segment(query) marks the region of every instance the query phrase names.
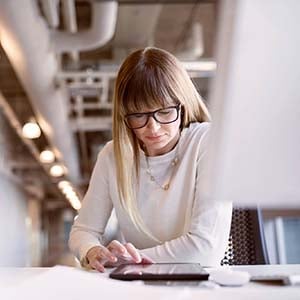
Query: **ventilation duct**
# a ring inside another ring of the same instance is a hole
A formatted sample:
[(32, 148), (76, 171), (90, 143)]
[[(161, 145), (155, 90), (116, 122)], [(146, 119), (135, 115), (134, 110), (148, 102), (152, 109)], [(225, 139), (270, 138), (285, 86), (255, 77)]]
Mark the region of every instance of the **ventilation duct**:
[(107, 43), (113, 37), (115, 30), (117, 18), (118, 7), (118, 3), (115, 1), (105, 1), (103, 2), (91, 2), (92, 20), (91, 28), (87, 30), (76, 32), (78, 33), (72, 33), (61, 31), (53, 30), (51, 38), (54, 44), (55, 51), (59, 53), (65, 52), (80, 51), (92, 50), (101, 47)]
[(92, 8), (92, 27), (88, 30), (76, 33), (71, 33), (54, 30), (50, 31), (44, 20), (40, 15), (36, 2), (32, 0), (12, 0), (8, 1), (1, 1), (0, 8), (0, 39), (3, 47), (31, 101), (41, 127), (61, 160), (65, 163), (69, 173), (70, 179), (77, 181), (80, 177), (77, 150), (69, 124), (67, 107), (68, 97), (64, 91), (54, 86), (54, 79), (58, 70), (58, 66), (55, 53), (89, 50), (102, 46), (110, 40), (113, 36), (116, 24), (118, 4), (114, 1), (102, 2), (91, 2)]
[(29, 0), (12, 0), (8, 1), (1, 1), (0, 8), (0, 35), (1, 43), (16, 73), (31, 101), (40, 125), (53, 147), (54, 146), (59, 159), (63, 161), (69, 172), (70, 179), (76, 181), (80, 178), (79, 173), (79, 165), (75, 142), (70, 127), (68, 116), (67, 103), (68, 99), (66, 94), (61, 90), (56, 88), (54, 84), (54, 80), (57, 70), (57, 63), (55, 55), (50, 46), (50, 34), (46, 24), (42, 17), (40, 16), (36, 2)]

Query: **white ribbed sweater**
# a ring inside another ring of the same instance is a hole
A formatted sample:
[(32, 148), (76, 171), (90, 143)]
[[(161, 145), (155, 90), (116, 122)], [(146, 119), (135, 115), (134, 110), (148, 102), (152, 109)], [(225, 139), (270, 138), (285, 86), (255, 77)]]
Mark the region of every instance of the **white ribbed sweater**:
[(207, 134), (210, 123), (192, 123), (189, 127), (183, 129), (179, 142), (173, 150), (163, 155), (148, 158), (152, 172), (157, 181), (163, 184), (168, 181), (171, 173), (171, 162), (176, 154), (179, 159), (170, 187), (167, 191), (161, 189), (155, 182), (151, 181), (149, 176), (146, 172), (147, 167), (145, 155), (141, 150), (140, 175), (140, 187), (138, 193), (138, 203), (141, 216), (152, 234), (163, 242), (159, 243), (137, 230), (121, 206), (119, 201), (115, 171), (115, 166), (112, 141), (108, 143), (99, 154), (82, 207), (72, 229), (69, 242), (70, 248), (77, 257), (82, 260), (90, 248), (102, 243), (104, 230), (114, 207), (121, 232), (126, 242), (130, 242), (144, 253), (157, 262), (198, 262), (206, 266), (218, 265), (224, 254), (227, 244), (230, 229), (232, 206), (231, 202), (221, 202), (216, 199), (205, 200), (198, 188), (203, 175), (203, 164), (205, 157)]

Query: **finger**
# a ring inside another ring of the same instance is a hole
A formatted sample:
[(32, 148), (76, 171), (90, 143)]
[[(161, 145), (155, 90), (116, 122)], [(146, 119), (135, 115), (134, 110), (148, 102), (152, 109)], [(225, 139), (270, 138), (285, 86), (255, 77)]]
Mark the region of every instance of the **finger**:
[(97, 259), (101, 261), (106, 261), (115, 262), (117, 261), (117, 257), (108, 249), (105, 247), (103, 247), (99, 253), (98, 252)]
[(120, 241), (114, 240), (108, 245), (107, 249), (108, 248), (114, 255), (119, 256), (121, 256), (126, 255), (127, 251), (126, 247), (119, 242)]
[(90, 261), (90, 266), (94, 269), (102, 273), (105, 272), (105, 268), (104, 267), (99, 261), (95, 260), (94, 259), (91, 263)]
[(154, 260), (147, 256), (143, 254), (141, 254), (141, 262), (139, 263), (144, 264), (154, 264), (155, 262)]
[(127, 251), (131, 256), (135, 263), (140, 263), (141, 261), (141, 257), (139, 251), (130, 243), (126, 243), (124, 246), (126, 247)]
[(102, 247), (99, 246), (95, 246), (91, 248), (87, 251), (86, 256), (88, 259), (89, 260), (94, 257), (98, 255), (97, 254), (101, 252)]

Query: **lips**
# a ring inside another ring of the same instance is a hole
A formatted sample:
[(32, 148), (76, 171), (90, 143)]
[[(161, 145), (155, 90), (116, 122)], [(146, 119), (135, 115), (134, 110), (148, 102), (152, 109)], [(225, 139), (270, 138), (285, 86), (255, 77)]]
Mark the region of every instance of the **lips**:
[(146, 136), (147, 139), (152, 141), (156, 141), (162, 138), (164, 136), (162, 135), (158, 135), (154, 136)]

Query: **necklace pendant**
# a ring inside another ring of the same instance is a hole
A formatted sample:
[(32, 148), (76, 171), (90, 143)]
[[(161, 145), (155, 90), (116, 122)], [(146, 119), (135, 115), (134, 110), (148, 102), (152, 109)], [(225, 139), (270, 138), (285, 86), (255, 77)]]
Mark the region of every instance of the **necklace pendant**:
[(154, 176), (150, 176), (150, 180), (152, 181), (156, 181), (155, 180)]
[(174, 166), (178, 163), (178, 159), (176, 156), (172, 161), (171, 165)]
[(170, 184), (168, 183), (164, 185), (163, 188), (164, 190), (168, 190), (170, 186)]

